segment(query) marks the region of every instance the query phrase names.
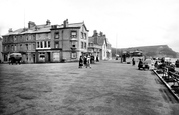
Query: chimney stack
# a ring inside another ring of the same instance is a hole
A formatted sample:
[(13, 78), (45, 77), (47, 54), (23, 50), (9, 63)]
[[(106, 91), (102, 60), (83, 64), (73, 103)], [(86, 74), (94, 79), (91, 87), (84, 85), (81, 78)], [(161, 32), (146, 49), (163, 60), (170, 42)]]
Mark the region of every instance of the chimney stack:
[(29, 21), (28, 25), (28, 29), (31, 29), (37, 25), (34, 23), (35, 22)]
[(64, 28), (68, 27), (68, 19), (67, 19), (66, 20), (65, 19), (63, 23), (64, 27)]
[(101, 36), (103, 36), (103, 33), (101, 32), (98, 34)]
[(97, 30), (94, 30), (93, 33), (93, 37), (96, 36), (98, 36)]
[(12, 32), (13, 32), (11, 27), (8, 31), (9, 33)]
[(49, 19), (47, 19), (46, 24), (46, 25), (50, 25), (51, 23)]

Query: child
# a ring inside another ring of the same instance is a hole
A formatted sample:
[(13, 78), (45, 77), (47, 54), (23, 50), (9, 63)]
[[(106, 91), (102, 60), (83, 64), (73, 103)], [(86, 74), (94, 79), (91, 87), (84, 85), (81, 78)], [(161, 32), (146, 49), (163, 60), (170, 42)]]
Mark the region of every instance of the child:
[(87, 67), (91, 68), (90, 63), (90, 56), (87, 56), (87, 58), (86, 69)]

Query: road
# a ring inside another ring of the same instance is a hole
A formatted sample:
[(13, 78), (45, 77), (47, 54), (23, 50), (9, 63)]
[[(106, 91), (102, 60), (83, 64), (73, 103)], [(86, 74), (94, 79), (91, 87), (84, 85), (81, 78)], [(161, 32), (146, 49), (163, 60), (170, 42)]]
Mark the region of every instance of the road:
[(129, 64), (123, 64), (116, 60), (111, 61), (101, 61), (95, 64), (92, 64), (92, 68), (86, 68), (78, 69), (78, 63), (61, 63), (39, 64), (28, 64), (16, 65), (0, 64), (0, 114), (3, 115), (179, 115), (179, 104), (169, 92), (167, 89), (153, 72), (149, 71), (137, 70), (137, 66), (133, 66)]

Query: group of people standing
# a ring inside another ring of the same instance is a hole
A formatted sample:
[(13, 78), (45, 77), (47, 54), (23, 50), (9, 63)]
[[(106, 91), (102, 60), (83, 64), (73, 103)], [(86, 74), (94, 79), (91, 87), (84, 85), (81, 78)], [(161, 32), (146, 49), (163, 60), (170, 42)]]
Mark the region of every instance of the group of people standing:
[[(80, 56), (79, 61), (79, 68), (82, 68), (83, 66), (87, 68), (89, 68), (87, 67), (91, 68), (91, 63), (94, 63), (94, 59), (95, 61), (94, 56), (90, 56), (88, 53), (88, 55)], [(98, 56), (96, 56), (96, 62), (99, 62)]]
[(90, 57), (91, 56), (88, 55), (84, 56), (80, 56), (79, 63), (79, 68), (82, 68), (83, 66), (87, 68), (89, 68), (87, 67), (91, 68)]

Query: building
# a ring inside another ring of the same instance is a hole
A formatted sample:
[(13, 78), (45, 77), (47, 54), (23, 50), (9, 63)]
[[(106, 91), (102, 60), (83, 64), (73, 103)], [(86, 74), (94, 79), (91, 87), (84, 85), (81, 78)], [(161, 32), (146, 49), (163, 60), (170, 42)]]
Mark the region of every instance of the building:
[(107, 58), (108, 60), (112, 60), (112, 46), (108, 40), (107, 38)]
[(73, 23), (69, 24), (68, 21), (68, 19), (66, 19), (63, 23), (62, 25), (55, 25), (51, 26), (51, 45), (51, 50), (53, 50), (52, 59), (53, 62), (57, 62), (65, 60), (68, 61), (77, 61), (82, 54), (87, 52), (88, 42), (88, 31), (84, 23), (85, 22), (77, 23)]
[(8, 61), (10, 53), (16, 53), (14, 52), (21, 53), (22, 55), (22, 62), (25, 63), (40, 63), (57, 62), (61, 62), (65, 60), (68, 61), (78, 61), (79, 58), (82, 54), (87, 52), (88, 42), (88, 31), (84, 23), (85, 22), (77, 23), (73, 23), (69, 24), (67, 18), (62, 25), (51, 25), (51, 24), (50, 20), (47, 20), (45, 24), (40, 25), (36, 25), (33, 21), (29, 21), (28, 26), (28, 28), (21, 28), (14, 31), (13, 32), (10, 28), (8, 34), (4, 35), (3, 38), (3, 52), (4, 61)]
[[(36, 25), (34, 22), (30, 21), (29, 20), (28, 27), (29, 28), (23, 28), (13, 31), (10, 28), (9, 33), (3, 36), (4, 40), (3, 41), (3, 53), (4, 61), (8, 61), (9, 57), (9, 54), (17, 52), (22, 54), (22, 63), (32, 63), (41, 62), (46, 62), (45, 58), (43, 57), (46, 53), (40, 51), (43, 50), (50, 49), (49, 45), (51, 41), (50, 40), (51, 36), (50, 31), (51, 26), (50, 25), (50, 21), (48, 20), (47, 19), (46, 24), (40, 25)], [(47, 53), (48, 55), (48, 52)]]
[(36, 62), (37, 63), (47, 63), (51, 62), (52, 59), (51, 58), (52, 53), (51, 48), (51, 33), (50, 28), (51, 30), (51, 24), (50, 20), (47, 20), (45, 24), (32, 26), (36, 23), (32, 22), (29, 22), (29, 29), (34, 31), (31, 33), (34, 35), (36, 39), (35, 42), (36, 45), (34, 46), (36, 47), (35, 51), (36, 57), (35, 56)]
[(101, 32), (98, 34), (96, 30), (94, 30), (93, 35), (92, 37), (89, 37), (89, 43), (88, 47), (89, 45), (88, 50), (89, 52), (96, 57), (97, 55), (101, 61), (102, 60), (112, 59), (111, 45), (107, 40), (106, 36)]
[(35, 62), (34, 58), (32, 57), (35, 56), (35, 36), (34, 38), (33, 34), (30, 34), (28, 28), (20, 28), (20, 29), (13, 31), (11, 30), (13, 29), (9, 29), (9, 33), (3, 36), (3, 50), (2, 54), (3, 52), (3, 57), (5, 62), (8, 61), (9, 57), (9, 53), (10, 54), (15, 52), (23, 54), (22, 55), (22, 61), (23, 63), (27, 63), (27, 62), (31, 63)]
[(2, 48), (2, 42), (3, 40), (1, 36), (0, 37), (0, 64), (3, 60), (2, 54), (2, 50), (3, 46)]

